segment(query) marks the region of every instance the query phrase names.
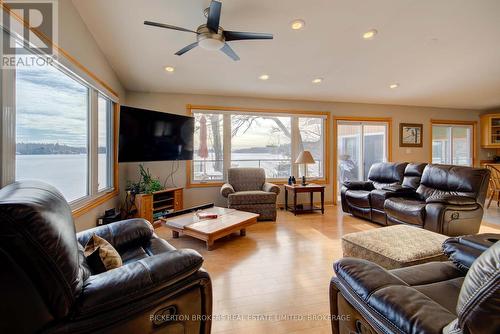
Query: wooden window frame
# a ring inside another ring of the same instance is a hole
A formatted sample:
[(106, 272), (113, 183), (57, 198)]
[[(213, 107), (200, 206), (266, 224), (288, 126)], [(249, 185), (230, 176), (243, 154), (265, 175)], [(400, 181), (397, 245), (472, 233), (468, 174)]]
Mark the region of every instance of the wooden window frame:
[(429, 154), (429, 163), (432, 163), (432, 152), (433, 146), (432, 148), (433, 138), (433, 125), (461, 125), (472, 126), (472, 167), (476, 166), (478, 161), (477, 158), (477, 125), (477, 121), (452, 120), (435, 119), (430, 119), (430, 131)]
[[(196, 110), (213, 111), (238, 112), (284, 114), (295, 116), (299, 116), (303, 115), (304, 117), (311, 116), (322, 117), (324, 120), (323, 134), (324, 140), (324, 174), (323, 178), (314, 180), (314, 183), (321, 184), (329, 184), (330, 164), (330, 112), (319, 111), (284, 109), (249, 108), (243, 107), (220, 106), (204, 105), (194, 105), (188, 104), (186, 107), (186, 114), (191, 117)], [(186, 161), (186, 188), (221, 187), (226, 181), (216, 182), (210, 182), (206, 183), (196, 182), (192, 180), (192, 161)], [(287, 180), (273, 180), (272, 182), (279, 185), (286, 184)]]
[(337, 149), (338, 141), (337, 135), (338, 133), (338, 126), (339, 122), (345, 121), (358, 122), (383, 122), (387, 123), (387, 133), (388, 131), (387, 140), (387, 158), (388, 162), (392, 162), (392, 155), (393, 147), (392, 143), (393, 139), (392, 121), (393, 121), (391, 117), (338, 117), (333, 118), (334, 125), (333, 134), (333, 144), (334, 148), (333, 157), (334, 157), (333, 162), (334, 163), (333, 170), (333, 201), (334, 205), (337, 205), (337, 176), (338, 154), (338, 147)]

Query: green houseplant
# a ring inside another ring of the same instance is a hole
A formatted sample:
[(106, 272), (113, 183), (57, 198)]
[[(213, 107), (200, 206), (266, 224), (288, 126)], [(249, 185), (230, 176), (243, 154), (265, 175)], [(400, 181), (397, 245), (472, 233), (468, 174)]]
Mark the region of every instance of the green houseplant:
[(135, 182), (128, 180), (127, 183), (127, 190), (134, 194), (150, 194), (156, 191), (162, 190), (164, 188), (158, 178), (153, 178), (148, 167), (147, 169), (141, 164), (139, 164), (139, 169), (140, 177), (139, 181)]

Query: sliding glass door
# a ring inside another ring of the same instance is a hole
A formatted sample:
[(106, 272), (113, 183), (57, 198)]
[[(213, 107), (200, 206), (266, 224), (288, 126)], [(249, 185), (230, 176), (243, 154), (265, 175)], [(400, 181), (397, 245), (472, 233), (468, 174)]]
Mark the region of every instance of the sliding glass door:
[(384, 162), (388, 160), (388, 122), (369, 122), (337, 121), (337, 131), (337, 189), (340, 189), (341, 182), (352, 180), (367, 180), (368, 172), (372, 164), (379, 162)]
[(439, 125), (432, 125), (432, 162), (439, 164), (448, 164), (468, 166), (472, 166), (473, 162), (473, 125), (451, 125), (441, 124)]

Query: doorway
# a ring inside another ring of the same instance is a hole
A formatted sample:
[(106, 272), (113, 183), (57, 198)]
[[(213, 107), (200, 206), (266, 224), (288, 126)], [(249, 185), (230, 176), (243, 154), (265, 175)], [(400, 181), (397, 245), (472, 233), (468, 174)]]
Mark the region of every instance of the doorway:
[(372, 120), (368, 119), (364, 120), (347, 120), (337, 119), (335, 125), (335, 132), (337, 145), (336, 164), (336, 199), (338, 199), (342, 182), (349, 181), (357, 181), (366, 180), (371, 165), (378, 162), (385, 162), (390, 160), (390, 136), (391, 120)]

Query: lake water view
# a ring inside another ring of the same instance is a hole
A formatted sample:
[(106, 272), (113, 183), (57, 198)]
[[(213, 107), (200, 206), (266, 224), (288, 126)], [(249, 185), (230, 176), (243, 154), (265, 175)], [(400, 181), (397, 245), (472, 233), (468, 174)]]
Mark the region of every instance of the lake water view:
[[(69, 203), (88, 194), (87, 183), (88, 159), (87, 155), (81, 154), (70, 154), (66, 155), (60, 154), (54, 154), (52, 155), (16, 155), (16, 180), (39, 180), (50, 184), (58, 189), (65, 197)], [(99, 154), (99, 170), (106, 170), (106, 154)], [(99, 175), (99, 184), (106, 184), (106, 175)]]

